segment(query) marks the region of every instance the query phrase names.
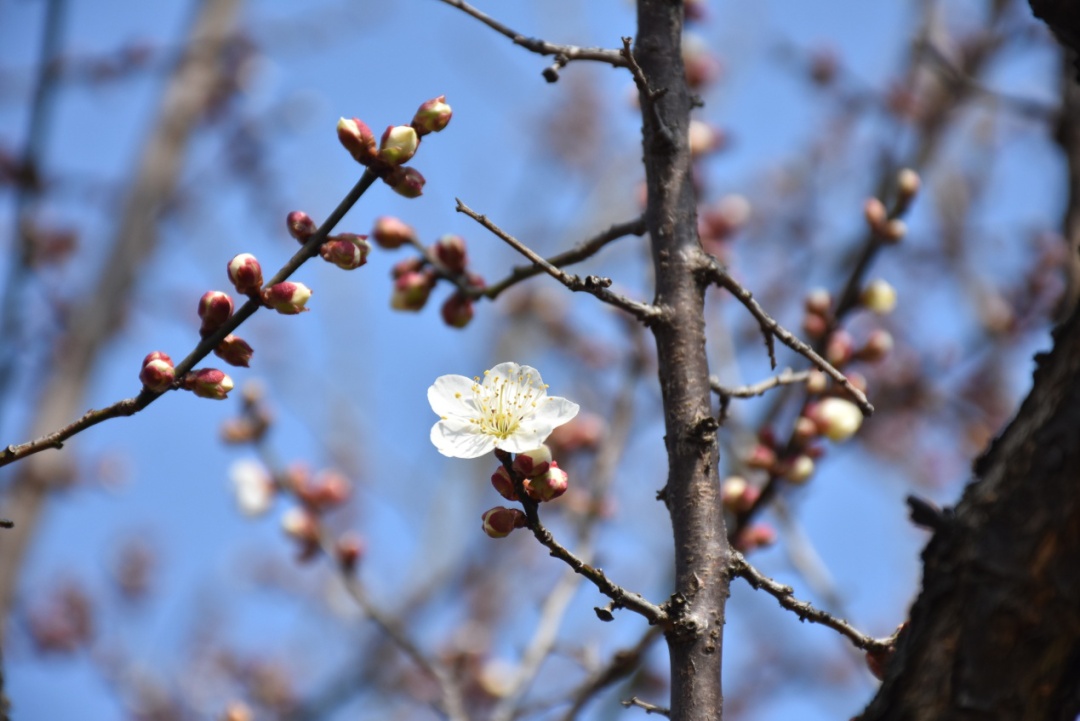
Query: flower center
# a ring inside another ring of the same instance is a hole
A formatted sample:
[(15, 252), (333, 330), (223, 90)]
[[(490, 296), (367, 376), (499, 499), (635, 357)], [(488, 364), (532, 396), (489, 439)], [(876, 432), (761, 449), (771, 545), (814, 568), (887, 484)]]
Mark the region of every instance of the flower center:
[(519, 377), (511, 378), (496, 377), (488, 387), (476, 382), (472, 388), (481, 415), (472, 421), (478, 424), (482, 433), (504, 440), (513, 435), (518, 429), (524, 417), (533, 412), (537, 404), (535, 391), (529, 384), (530, 378), (528, 374), (519, 374)]

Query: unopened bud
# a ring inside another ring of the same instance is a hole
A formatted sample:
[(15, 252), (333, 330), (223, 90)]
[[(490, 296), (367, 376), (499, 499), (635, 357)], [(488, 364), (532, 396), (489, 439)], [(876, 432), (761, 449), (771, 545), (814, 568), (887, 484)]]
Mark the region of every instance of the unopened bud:
[(511, 509), (499, 506), (488, 510), (482, 516), (482, 531), (491, 538), (502, 538), (508, 536), (514, 529), (526, 527), (526, 518), (524, 513), (517, 509)]
[(415, 129), (410, 126), (400, 125), (402, 126), (389, 126), (383, 134), (378, 153), (379, 161), (391, 166), (399, 166), (407, 162), (415, 155), (419, 142), (419, 137)]
[(513, 469), (527, 478), (535, 477), (548, 471), (552, 463), (552, 451), (546, 444), (535, 449), (517, 454), (513, 460)]
[(391, 269), (391, 277), (395, 280), (409, 273), (417, 273), (422, 271), (426, 263), (422, 257), (413, 257), (404, 259), (394, 264)]
[(203, 338), (210, 335), (226, 323), (233, 313), (233, 302), (228, 294), (218, 291), (209, 291), (201, 297), (198, 307), (198, 315), (202, 322), (200, 333)]
[(832, 304), (832, 298), (830, 293), (827, 289), (821, 288), (815, 288), (808, 292), (804, 300), (804, 306), (807, 312), (822, 316), (827, 316), (830, 312)]
[(441, 317), (448, 326), (455, 328), (463, 328), (469, 324), (473, 318), (475, 313), (472, 299), (460, 293), (453, 293), (443, 304), (441, 308)]
[(289, 233), (295, 239), (302, 243), (306, 242), (308, 238), (316, 232), (318, 228), (315, 222), (307, 213), (297, 210), (289, 213), (286, 220)]
[(338, 139), (356, 161), (367, 166), (377, 158), (376, 139), (369, 127), (362, 121), (356, 118), (349, 119), (340, 118), (337, 124)]
[(424, 307), (430, 295), (435, 279), (430, 273), (422, 272), (408, 272), (396, 278), (391, 298), (391, 307), (397, 310), (418, 311)]
[(254, 721), (254, 714), (250, 707), (240, 701), (231, 701), (220, 718), (220, 721)]
[(818, 435), (818, 428), (816, 423), (810, 419), (804, 416), (800, 416), (796, 421), (793, 430), (793, 435), (796, 441), (803, 444)]
[(376, 219), (371, 236), (380, 247), (387, 249), (394, 249), (417, 240), (416, 232), (413, 228), (396, 217), (388, 216), (382, 216)]
[(688, 130), (688, 143), (691, 156), (695, 159), (719, 150), (726, 144), (726, 137), (722, 131), (710, 124), (693, 118), (690, 122)]
[(841, 329), (833, 332), (830, 336), (826, 345), (825, 353), (825, 357), (828, 362), (835, 367), (839, 368), (847, 364), (852, 358), (854, 354), (854, 341), (851, 335), (846, 331)]
[(236, 255), (228, 264), (227, 269), (228, 276), (238, 293), (245, 295), (260, 291), (263, 282), (263, 278), (261, 266), (254, 255), (247, 253)]
[(383, 177), (384, 182), (390, 186), (397, 193), (407, 198), (415, 198), (421, 196), (425, 180), (418, 171), (410, 167), (396, 166)]
[(244, 340), (229, 333), (213, 352), (232, 366), (249, 367), (249, 363), (253, 353), (252, 347)]
[(866, 200), (863, 207), (865, 219), (870, 229), (877, 233), (881, 232), (887, 219), (887, 211), (883, 203), (877, 197), (871, 197)]
[(824, 372), (818, 369), (812, 369), (809, 373), (806, 383), (806, 389), (808, 394), (815, 395), (823, 393), (827, 387), (827, 378)]
[(197, 369), (186, 374), (181, 381), (181, 387), (192, 392), (199, 397), (220, 400), (225, 399), (234, 386), (232, 379), (227, 374), (217, 369), (207, 368), (205, 369)]
[(904, 168), (898, 172), (897, 180), (898, 205), (906, 209), (919, 192), (921, 182), (919, 174), (915, 170), (908, 168)]
[(460, 274), (464, 272), (467, 264), (467, 254), (465, 241), (462, 237), (457, 235), (448, 234), (442, 236), (437, 240), (432, 249), (434, 255), (451, 273)]
[(878, 362), (884, 359), (892, 351), (894, 344), (893, 336), (887, 331), (883, 329), (877, 329), (871, 332), (865, 344), (856, 354), (859, 359), (868, 362)]
[(340, 567), (343, 570), (350, 573), (354, 571), (365, 551), (365, 544), (362, 538), (355, 533), (350, 531), (340, 536), (337, 540), (335, 546), (335, 554)]
[(850, 401), (840, 398), (833, 397), (824, 399), (818, 403), (809, 407), (806, 412), (807, 416), (816, 423), (820, 433), (835, 442), (842, 442), (854, 435), (859, 429), (863, 419), (863, 413)]
[(524, 487), (530, 497), (537, 501), (543, 502), (550, 501), (562, 495), (568, 489), (568, 474), (558, 467), (557, 462), (551, 461), (547, 471), (537, 476), (524, 480)]
[[(165, 354), (152, 353), (147, 356), (148, 362), (145, 362), (139, 375), (139, 379), (147, 389), (159, 393), (170, 389), (175, 381), (175, 371), (172, 363)], [(164, 357), (152, 357), (158, 355)]]
[(813, 473), (814, 469), (814, 462), (812, 458), (805, 454), (801, 454), (790, 462), (784, 472), (784, 477), (790, 482), (796, 484), (801, 484), (808, 480)]
[(743, 553), (748, 553), (756, 549), (769, 546), (776, 542), (776, 532), (771, 526), (759, 523), (751, 526), (743, 530), (734, 543), (736, 549)]
[(816, 339), (820, 338), (828, 331), (828, 320), (822, 315), (812, 313), (808, 313), (803, 316), (802, 327), (806, 335)]
[(510, 501), (517, 501), (518, 497), (511, 477), (504, 466), (500, 465), (491, 477), (491, 482), (496, 491), (503, 497)]
[(262, 296), (263, 302), (269, 307), (282, 314), (289, 315), (297, 314), (309, 310), (305, 307), (313, 292), (305, 284), (286, 281), (269, 287), (263, 291)]
[(287, 510), (281, 518), (281, 526), (285, 533), (292, 538), (306, 544), (319, 542), (319, 523), (317, 517), (305, 508), (299, 507), (294, 507)]
[(420, 106), (414, 116), (411, 125), (420, 136), (433, 132), (438, 132), (444, 129), (450, 121), (452, 116), (452, 109), (445, 101), (445, 94), (425, 102)]
[(881, 237), (886, 241), (890, 243), (897, 243), (903, 239), (907, 233), (907, 225), (902, 219), (896, 218), (886, 223), (881, 233)]
[(860, 302), (862, 306), (879, 315), (886, 315), (892, 312), (896, 306), (897, 296), (895, 289), (886, 281), (881, 279), (875, 279), (865, 287), (860, 295)]
[(370, 250), (370, 245), (364, 236), (348, 233), (332, 236), (320, 247), (319, 252), (322, 258), (340, 268), (347, 270), (355, 269), (365, 264)]
[(769, 470), (773, 468), (776, 462), (776, 455), (774, 449), (762, 444), (757, 444), (751, 452), (750, 456), (745, 460), (748, 467)]
[(739, 476), (731, 476), (724, 480), (721, 487), (721, 494), (723, 505), (732, 512), (741, 513), (748, 511), (757, 501), (760, 496), (760, 489), (750, 484), (743, 478)]

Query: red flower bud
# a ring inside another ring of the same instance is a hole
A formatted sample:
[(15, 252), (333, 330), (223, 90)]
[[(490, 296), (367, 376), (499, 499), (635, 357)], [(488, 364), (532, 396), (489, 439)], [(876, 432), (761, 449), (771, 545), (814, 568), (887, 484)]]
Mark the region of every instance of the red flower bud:
[(365, 550), (365, 545), (363, 539), (353, 532), (347, 532), (339, 537), (335, 545), (335, 552), (339, 564), (342, 569), (347, 572), (354, 571)]
[(244, 253), (236, 256), (228, 263), (227, 268), (228, 276), (239, 294), (246, 295), (260, 290), (263, 282), (261, 266), (253, 254)]
[(453, 293), (444, 303), (441, 309), (441, 315), (445, 323), (454, 328), (463, 328), (474, 318), (474, 305), (472, 300), (468, 297), (460, 293)]
[(482, 516), (482, 528), (485, 534), (492, 538), (502, 538), (508, 535), (516, 528), (522, 528), (526, 526), (526, 518), (524, 513), (517, 509), (511, 509), (503, 507), (495, 507), (485, 512)]
[(366, 264), (370, 246), (364, 236), (348, 233), (343, 233), (329, 238), (319, 249), (320, 255), (323, 259), (345, 270), (352, 270)]
[(287, 227), (289, 232), (292, 237), (302, 243), (306, 242), (309, 237), (317, 231), (317, 226), (315, 222), (309, 215), (302, 211), (291, 211), (287, 216)]
[(542, 502), (549, 501), (562, 495), (568, 489), (568, 474), (558, 467), (557, 462), (551, 461), (548, 470), (539, 476), (525, 480), (524, 485), (526, 491), (532, 499)]
[(144, 366), (155, 360), (163, 360), (171, 366), (174, 364), (170, 356), (163, 352), (159, 351), (155, 351), (150, 353), (143, 359), (142, 364)]
[(412, 167), (396, 166), (383, 177), (384, 182), (392, 187), (395, 192), (407, 198), (415, 198), (421, 196), (425, 181), (422, 175)]
[(193, 371), (186, 374), (181, 381), (181, 387), (192, 392), (199, 397), (220, 400), (225, 399), (234, 386), (232, 379), (223, 372), (217, 369), (207, 368)]
[(491, 483), (497, 492), (506, 499), (510, 501), (517, 501), (518, 497), (511, 478), (504, 466), (500, 465), (491, 477)]
[[(175, 371), (171, 361), (165, 354), (151, 353), (144, 364), (139, 375), (140, 380), (147, 389), (159, 393), (170, 389), (175, 381)], [(165, 357), (152, 357), (158, 354)]]
[(286, 281), (272, 286), (263, 290), (262, 295), (263, 302), (269, 307), (282, 314), (289, 315), (296, 314), (310, 310), (305, 307), (313, 292), (305, 284)]
[(249, 367), (249, 363), (253, 353), (252, 347), (242, 339), (234, 335), (228, 334), (213, 352), (232, 366)]
[(429, 297), (435, 281), (434, 275), (426, 272), (408, 272), (396, 278), (391, 299), (391, 307), (398, 310), (418, 311), (423, 308)]
[(526, 477), (531, 478), (547, 472), (552, 465), (552, 453), (549, 447), (542, 444), (539, 448), (518, 454), (514, 457), (513, 466), (514, 470)]
[(218, 291), (209, 291), (201, 297), (198, 307), (198, 315), (202, 321), (200, 332), (201, 336), (205, 337), (212, 334), (228, 321), (233, 311), (233, 301), (226, 293)]
[(372, 237), (379, 246), (386, 249), (395, 249), (405, 244), (415, 241), (417, 237), (414, 229), (396, 217), (382, 216), (376, 219), (374, 228), (372, 232)]
[(452, 116), (452, 110), (445, 100), (445, 94), (425, 102), (419, 107), (412, 121), (412, 126), (420, 136), (433, 132), (438, 132), (444, 129), (450, 121)]
[(391, 166), (399, 166), (407, 162), (415, 155), (419, 142), (419, 137), (416, 130), (410, 126), (388, 126), (382, 137), (378, 157), (381, 162)]
[(339, 140), (356, 161), (367, 166), (377, 158), (376, 140), (374, 134), (364, 122), (356, 118), (348, 119), (340, 118), (337, 124), (337, 132)]
[(432, 248), (434, 256), (452, 273), (459, 274), (464, 273), (467, 262), (467, 255), (465, 241), (460, 236), (448, 234), (439, 238)]

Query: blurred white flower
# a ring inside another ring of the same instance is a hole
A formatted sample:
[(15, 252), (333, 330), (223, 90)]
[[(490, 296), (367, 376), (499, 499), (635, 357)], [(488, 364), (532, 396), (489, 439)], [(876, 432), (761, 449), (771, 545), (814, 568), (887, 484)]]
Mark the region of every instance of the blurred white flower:
[(263, 465), (257, 461), (247, 459), (234, 462), (230, 467), (229, 475), (240, 511), (246, 516), (258, 516), (268, 512), (272, 503), (275, 489), (272, 479)]
[(578, 412), (580, 406), (564, 398), (548, 396), (539, 372), (532, 367), (506, 361), (485, 372), (483, 380), (456, 375), (440, 376), (428, 390), (428, 399), (432, 409), (442, 418), (432, 427), (430, 439), (440, 453), (449, 457), (476, 458), (498, 449), (513, 453), (520, 453), (535, 449), (542, 445), (554, 428), (572, 419)]

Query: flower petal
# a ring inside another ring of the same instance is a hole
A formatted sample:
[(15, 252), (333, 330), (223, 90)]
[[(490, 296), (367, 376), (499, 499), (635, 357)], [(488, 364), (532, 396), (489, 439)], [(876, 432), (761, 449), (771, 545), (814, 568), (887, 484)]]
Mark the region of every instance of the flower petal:
[(532, 422), (548, 424), (552, 429), (569, 421), (575, 417), (580, 409), (579, 405), (562, 397), (552, 396), (539, 401), (535, 412), (532, 417)]
[(429, 403), (435, 413), (442, 417), (475, 417), (480, 413), (476, 404), (473, 389), (475, 381), (464, 376), (458, 375), (445, 375), (436, 379), (433, 385), (429, 387), (427, 395)]
[(552, 426), (532, 423), (523, 423), (514, 433), (505, 439), (497, 441), (494, 447), (516, 454), (533, 450), (542, 445), (552, 430)]
[(476, 458), (491, 452), (496, 447), (495, 438), (480, 432), (477, 425), (466, 418), (449, 417), (438, 422), (431, 428), (430, 439), (440, 453), (448, 457), (467, 458)]

